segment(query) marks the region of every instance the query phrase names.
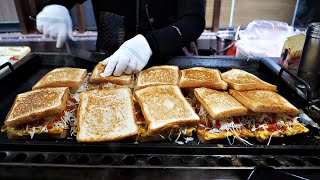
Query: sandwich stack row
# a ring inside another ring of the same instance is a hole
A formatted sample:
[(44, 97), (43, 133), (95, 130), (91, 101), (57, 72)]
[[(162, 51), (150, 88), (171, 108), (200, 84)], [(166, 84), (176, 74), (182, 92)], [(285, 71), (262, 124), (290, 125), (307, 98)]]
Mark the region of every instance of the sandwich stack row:
[(246, 144), (251, 144), (249, 137), (270, 143), (271, 137), (282, 137), (305, 133), (309, 131), (305, 126), (298, 121), (299, 110), (284, 98), (276, 93), (276, 87), (243, 70), (233, 69), (223, 73), (216, 69), (197, 67), (181, 70), (176, 66), (155, 66), (140, 72), (137, 76), (127, 75), (104, 77), (100, 75), (105, 67), (100, 62), (90, 74), (85, 69), (73, 68), (58, 68), (49, 72), (34, 85), (31, 91), (17, 95), (11, 109), (6, 118), (2, 131), (7, 132), (9, 139), (47, 138), (51, 139), (64, 138), (75, 136), (78, 142), (93, 142), (116, 141), (124, 139), (132, 139), (139, 142), (145, 142), (165, 140), (169, 140), (179, 144), (193, 140), (195, 132), (202, 143), (209, 143), (226, 138), (231, 145), (236, 139)]

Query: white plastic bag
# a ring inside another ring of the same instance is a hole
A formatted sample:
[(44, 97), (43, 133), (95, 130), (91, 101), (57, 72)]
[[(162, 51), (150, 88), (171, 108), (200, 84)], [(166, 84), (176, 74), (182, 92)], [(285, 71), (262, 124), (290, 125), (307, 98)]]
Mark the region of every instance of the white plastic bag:
[(243, 54), (248, 56), (259, 57), (280, 57), (282, 48), (284, 43), (287, 38), (296, 34), (291, 26), (284, 22), (275, 21), (257, 20), (253, 20), (247, 27), (247, 28), (239, 33), (240, 39), (236, 44), (237, 49), (241, 50)]

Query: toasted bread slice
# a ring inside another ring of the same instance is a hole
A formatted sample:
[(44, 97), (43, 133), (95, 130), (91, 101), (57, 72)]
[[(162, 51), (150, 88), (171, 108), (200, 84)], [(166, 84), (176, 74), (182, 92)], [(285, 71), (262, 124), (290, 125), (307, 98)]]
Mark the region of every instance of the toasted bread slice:
[(179, 79), (179, 68), (176, 66), (172, 66), (166, 65), (164, 66), (154, 66), (145, 70), (140, 72), (138, 75), (136, 82), (136, 89), (141, 89), (141, 88), (153, 85), (178, 85)]
[(226, 92), (222, 92), (206, 88), (197, 88), (193, 91), (197, 99), (210, 115), (212, 118), (217, 119), (217, 120), (234, 116), (245, 115), (247, 112), (247, 108), (245, 107), (240, 103), (233, 97)]
[(163, 130), (171, 127), (175, 125), (184, 126), (191, 126), (195, 125), (199, 122), (200, 118), (194, 111), (182, 94), (178, 86), (170, 85), (160, 85), (156, 86), (152, 86), (141, 89), (135, 91), (135, 96), (140, 106), (141, 106), (142, 112), (148, 124), (148, 129), (150, 132)]
[(5, 126), (12, 127), (30, 123), (52, 115), (60, 114), (66, 108), (67, 104), (67, 100), (69, 96), (69, 89), (66, 87), (61, 87), (59, 88), (48, 88), (31, 91), (22, 94), (18, 94), (12, 106), (10, 111), (7, 116), (5, 122)]
[(70, 87), (70, 89), (71, 93), (75, 93), (81, 85), (83, 82), (87, 74), (87, 70), (86, 69), (72, 68), (56, 68), (48, 73), (37, 82), (32, 88), (34, 90), (43, 88), (54, 87)]
[(132, 84), (133, 80), (133, 75), (126, 75), (124, 74), (120, 76), (114, 76), (102, 77), (100, 74), (104, 72), (105, 67), (106, 66), (101, 63), (103, 62), (99, 62), (95, 67), (90, 78), (89, 77), (89, 82), (92, 83), (97, 83), (95, 84), (104, 83), (111, 83), (121, 85), (128, 85)]
[(229, 89), (233, 89), (241, 91), (248, 90), (263, 90), (276, 91), (277, 86), (268, 83), (260, 79), (254, 75), (245, 71), (238, 69), (233, 69), (226, 72), (222, 73), (222, 79), (228, 83), (229, 87)]
[(179, 71), (181, 72), (181, 77), (179, 81), (179, 87), (182, 88), (192, 88), (205, 87), (215, 89), (226, 90), (228, 86), (228, 83), (222, 80), (220, 71), (216, 69), (212, 69), (200, 67), (195, 67), (187, 69)]
[(121, 88), (117, 89), (113, 89), (95, 90), (84, 92), (80, 94), (80, 102), (78, 110), (78, 125), (77, 142), (92, 142), (113, 141), (122, 139), (138, 134), (138, 128), (136, 124), (134, 112), (134, 107), (133, 103), (131, 90), (128, 88)]
[(292, 116), (296, 116), (299, 112), (299, 110), (284, 98), (278, 94), (274, 92), (270, 91), (262, 90), (242, 91), (230, 90), (230, 94), (234, 97), (247, 108), (254, 112), (258, 112), (279, 113), (284, 113)]

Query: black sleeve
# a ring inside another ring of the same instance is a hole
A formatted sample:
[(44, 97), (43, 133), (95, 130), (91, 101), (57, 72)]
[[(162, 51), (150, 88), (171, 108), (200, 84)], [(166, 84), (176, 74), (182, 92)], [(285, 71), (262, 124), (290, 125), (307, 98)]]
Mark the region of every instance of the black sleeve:
[(178, 20), (174, 23), (166, 27), (159, 29), (155, 31), (147, 32), (143, 34), (146, 38), (153, 52), (153, 56), (158, 57), (163, 57), (170, 56), (177, 52), (182, 47), (188, 43), (197, 40), (203, 31), (205, 27), (205, 0), (178, 0)]
[(65, 7), (70, 10), (74, 5), (78, 3), (81, 4), (85, 1), (87, 0), (46, 0), (44, 3), (44, 7), (48, 5), (52, 5), (54, 4), (61, 5)]

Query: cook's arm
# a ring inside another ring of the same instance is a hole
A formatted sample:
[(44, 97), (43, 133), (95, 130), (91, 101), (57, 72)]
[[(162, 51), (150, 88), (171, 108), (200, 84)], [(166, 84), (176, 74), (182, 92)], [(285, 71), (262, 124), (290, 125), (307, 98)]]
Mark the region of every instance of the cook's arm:
[(180, 12), (178, 12), (180, 18), (176, 22), (158, 30), (154, 31), (147, 32), (143, 34), (147, 40), (152, 50), (154, 56), (164, 56), (171, 55), (176, 52), (182, 47), (188, 43), (192, 42), (199, 38), (205, 27), (205, 0), (178, 0), (178, 7)]

